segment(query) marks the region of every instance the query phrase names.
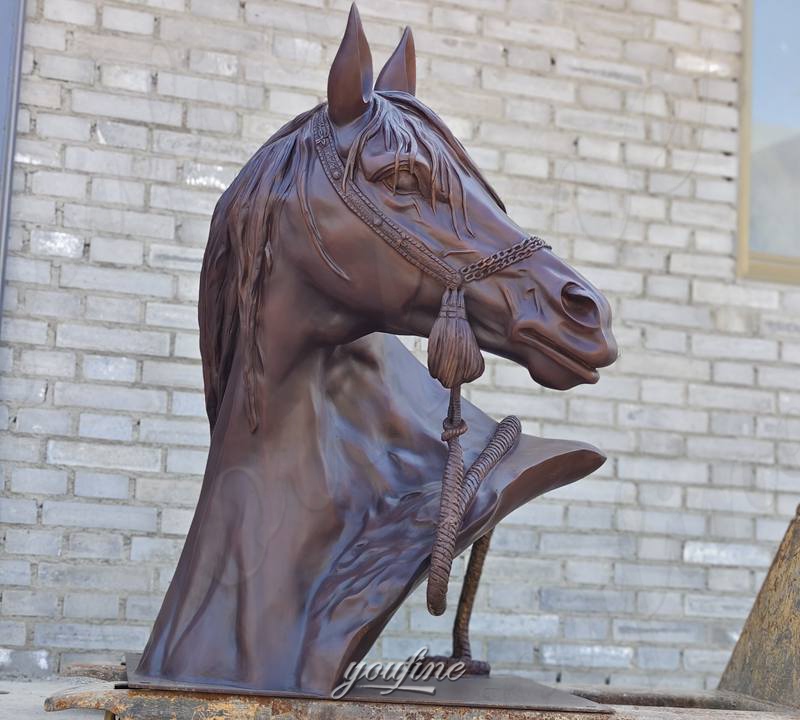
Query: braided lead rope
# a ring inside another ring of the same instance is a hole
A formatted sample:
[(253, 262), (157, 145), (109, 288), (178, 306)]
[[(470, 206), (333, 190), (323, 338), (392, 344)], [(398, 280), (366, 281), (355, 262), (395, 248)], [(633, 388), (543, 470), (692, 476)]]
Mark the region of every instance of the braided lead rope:
[[(444, 424), (442, 439), (448, 443), (448, 457), (445, 467), (439, 513), (431, 558), (427, 587), (427, 604), (429, 612), (439, 616), (446, 610), (446, 597), (455, 549), (457, 534), (482, 482), (490, 472), (514, 446), (521, 434), (521, 423), (516, 416), (508, 416), (498, 424), (490, 440), (465, 474), (463, 464), (463, 454), (458, 437), (466, 431), (466, 424), (460, 415), (460, 385), (451, 390), (450, 410)], [(477, 583), (480, 576), (479, 569)]]
[[(346, 206), (391, 247), (414, 266), (436, 279), (449, 289), (456, 289), (465, 284), (483, 279), (530, 256), (542, 248), (551, 248), (540, 237), (532, 236), (459, 269), (454, 268), (436, 254), (423, 242), (406, 231), (378, 208), (353, 180), (347, 181), (344, 165), (335, 147), (335, 139), (326, 108), (322, 107), (312, 120), (315, 147), (325, 174)], [(443, 424), (442, 440), (448, 444), (448, 454), (443, 476), (442, 494), (428, 582), (428, 609), (438, 615), (444, 612), (457, 535), (467, 511), (485, 477), (513, 446), (522, 431), (519, 420), (513, 417), (506, 418), (498, 425), (492, 438), (468, 471), (464, 473), (463, 452), (459, 439), (468, 429), (461, 416), (460, 385), (451, 389), (448, 415)], [(489, 539), (489, 533), (474, 544), (475, 564), (471, 559), (460, 602), (455, 632), (462, 639), (453, 648), (469, 651), (467, 627)]]

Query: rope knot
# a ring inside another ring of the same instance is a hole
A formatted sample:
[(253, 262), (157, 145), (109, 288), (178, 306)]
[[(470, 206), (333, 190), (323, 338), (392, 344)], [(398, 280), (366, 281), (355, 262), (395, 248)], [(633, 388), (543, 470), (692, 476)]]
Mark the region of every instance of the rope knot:
[(466, 433), (468, 429), (467, 423), (463, 418), (459, 418), (457, 422), (452, 421), (450, 418), (446, 418), (443, 422), (443, 428), (444, 430), (441, 436), (442, 442), (447, 442)]

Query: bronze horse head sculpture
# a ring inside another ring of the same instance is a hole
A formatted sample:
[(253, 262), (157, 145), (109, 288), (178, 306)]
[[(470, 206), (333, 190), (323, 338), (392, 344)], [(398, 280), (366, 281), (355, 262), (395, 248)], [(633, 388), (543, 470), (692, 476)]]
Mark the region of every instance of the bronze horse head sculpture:
[[(147, 686), (227, 688), (241, 692), (329, 694), (351, 662), (362, 659), (399, 606), (439, 560), (427, 597), (432, 613), (443, 611), (451, 558), (475, 543), (456, 619), (453, 657), (470, 661), (467, 624), (491, 529), (508, 513), (535, 497), (593, 472), (606, 458), (589, 444), (523, 436), (514, 417), (499, 425), (467, 402), (462, 409), (457, 389), (484, 371), (480, 349), (522, 364), (538, 384), (561, 390), (598, 380), (597, 370), (617, 358), (608, 302), (590, 283), (509, 218), (500, 199), (443, 121), (415, 97), (415, 52), (409, 28), (373, 86), (371, 53), (354, 5), (329, 77), (327, 102), (291, 120), (255, 153), (220, 199), (214, 213), (201, 276), (199, 312), (202, 357), (211, 442), (200, 498), (184, 549), (135, 675)], [(429, 373), (393, 334), (429, 338)], [(454, 509), (447, 516), (442, 469)], [(486, 665), (474, 662), (471, 670), (486, 673)], [(444, 435), (435, 429), (445, 416)]]

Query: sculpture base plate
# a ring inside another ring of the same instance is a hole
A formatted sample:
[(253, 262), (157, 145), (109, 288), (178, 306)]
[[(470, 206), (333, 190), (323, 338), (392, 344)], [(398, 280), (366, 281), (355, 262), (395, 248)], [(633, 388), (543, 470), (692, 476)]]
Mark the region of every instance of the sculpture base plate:
[(392, 704), (423, 706), (458, 707), (466, 709), (500, 709), (510, 711), (538, 710), (603, 715), (613, 715), (613, 709), (589, 700), (516, 676), (466, 676), (454, 681), (443, 680), (407, 681), (403, 683), (404, 688), (384, 695), (381, 688), (374, 685), (387, 686), (387, 681), (379, 680), (372, 682), (361, 680), (340, 700), (294, 692), (259, 691), (231, 686), (181, 683), (165, 679), (142, 676), (135, 672), (139, 657), (133, 654), (126, 656), (127, 689), (195, 693), (206, 693), (267, 698), (290, 698), (312, 700), (325, 703)]
[[(424, 705), (408, 703), (398, 704), (358, 701), (347, 698), (340, 700), (257, 696), (123, 689), (114, 689), (109, 683), (93, 683), (57, 693), (45, 700), (45, 709), (49, 711), (84, 709), (105, 711), (105, 720), (196, 720), (206, 718), (220, 720), (355, 720), (524, 720), (800, 720), (800, 713), (783, 707), (760, 711), (699, 708), (682, 702), (676, 707), (618, 704), (623, 698), (610, 693), (609, 698), (616, 705), (604, 714), (551, 710), (528, 710), (497, 707), (476, 708), (465, 705)], [(602, 696), (604, 689), (597, 691)]]

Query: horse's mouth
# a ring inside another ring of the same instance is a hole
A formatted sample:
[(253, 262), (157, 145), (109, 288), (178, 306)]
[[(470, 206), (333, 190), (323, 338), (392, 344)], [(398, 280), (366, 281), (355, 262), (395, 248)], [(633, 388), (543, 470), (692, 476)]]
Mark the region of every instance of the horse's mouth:
[(557, 346), (550, 340), (530, 329), (526, 328), (519, 333), (525, 343), (529, 344), (558, 365), (581, 379), (584, 383), (593, 384), (599, 380), (599, 371), (573, 354)]

